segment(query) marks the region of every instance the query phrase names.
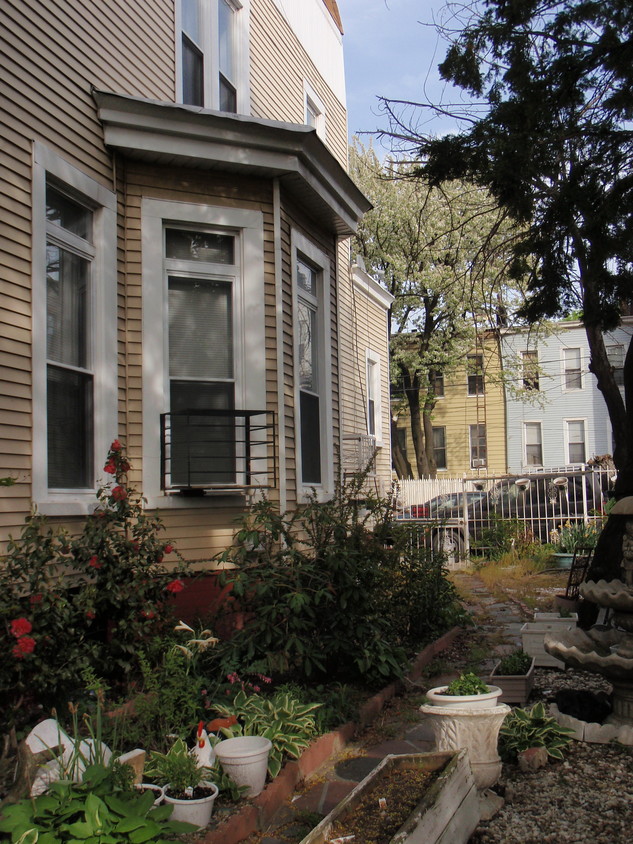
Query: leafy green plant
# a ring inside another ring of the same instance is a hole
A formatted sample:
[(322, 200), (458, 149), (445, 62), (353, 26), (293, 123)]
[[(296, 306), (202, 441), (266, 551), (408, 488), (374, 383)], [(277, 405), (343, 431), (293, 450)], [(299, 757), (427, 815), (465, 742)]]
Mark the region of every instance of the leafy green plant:
[(113, 779), (113, 771), (98, 765), (87, 768), (83, 783), (60, 781), (53, 783), (45, 794), (4, 807), (0, 827), (0, 832), (9, 834), (11, 841), (23, 844), (51, 844), (87, 842), (94, 844), (106, 844), (152, 842), (159, 844), (174, 840), (178, 835), (195, 832), (196, 827), (190, 824), (169, 820), (173, 806), (153, 806), (155, 795), (148, 793), (138, 796), (134, 793), (120, 790)]
[[(0, 664), (0, 716), (10, 725), (19, 717), (26, 721), (37, 705), (59, 703), (81, 686), (81, 672), (88, 666), (108, 667), (108, 677), (114, 684), (138, 669), (137, 653), (150, 638), (164, 631), (170, 619), (169, 597), (184, 587), (178, 573), (185, 568), (171, 545), (159, 536), (163, 528), (159, 520), (144, 509), (141, 496), (127, 485), (128, 463), (119, 440), (113, 441), (103, 471), (113, 479), (98, 489), (96, 510), (85, 520), (81, 534), (73, 536), (61, 528), (52, 528), (44, 517), (35, 513), (28, 518), (19, 539), (11, 539), (0, 569), (0, 648), (7, 657)], [(176, 573), (168, 572), (162, 563), (165, 554), (175, 554)]]
[(471, 672), (460, 674), (460, 677), (452, 681), (445, 690), (444, 694), (455, 696), (460, 696), (484, 694), (490, 691), (489, 687), (477, 676)]
[(527, 673), (533, 661), (533, 657), (526, 653), (521, 648), (515, 651), (502, 657), (496, 669), (496, 673), (500, 675), (522, 675)]
[(559, 725), (554, 718), (546, 715), (545, 707), (542, 702), (538, 702), (529, 711), (521, 708), (514, 709), (506, 718), (501, 728), (499, 737), (501, 757), (507, 760), (514, 759), (518, 753), (533, 747), (544, 747), (550, 757), (561, 760), (563, 756), (563, 749), (570, 743), (573, 730)]
[(209, 776), (210, 768), (199, 764), (196, 757), (191, 754), (185, 742), (181, 739), (177, 739), (169, 750), (165, 753), (154, 751), (150, 752), (149, 759), (144, 772), (151, 780), (161, 785), (169, 785), (174, 792), (183, 792), (188, 788), (194, 788)]
[(551, 532), (550, 537), (558, 552), (572, 554), (579, 547), (583, 547), (594, 548), (601, 530), (601, 525), (594, 523), (586, 524), (582, 522), (573, 522), (568, 521), (563, 525), (559, 526), (559, 529)]
[(315, 712), (321, 705), (320, 703), (302, 703), (286, 692), (279, 691), (269, 698), (259, 695), (248, 695), (241, 689), (235, 697), (231, 705), (214, 704), (213, 708), (220, 716), (237, 718), (237, 724), (219, 728), (223, 735), (227, 738), (243, 735), (248, 736), (262, 736), (271, 740), (272, 746), (268, 761), (268, 771), (272, 779), (276, 777), (282, 766), (284, 757), (297, 759), (316, 733)]

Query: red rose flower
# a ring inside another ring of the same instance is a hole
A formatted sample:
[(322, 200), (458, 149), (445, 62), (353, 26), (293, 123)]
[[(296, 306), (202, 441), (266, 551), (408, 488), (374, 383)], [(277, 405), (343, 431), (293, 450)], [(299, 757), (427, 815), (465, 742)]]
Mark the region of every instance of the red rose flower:
[(120, 471), (124, 473), (126, 473), (130, 470), (130, 465), (128, 461), (124, 459), (124, 460), (121, 461), (120, 466)]
[(133, 541), (132, 544), (132, 550), (136, 552), (138, 552), (140, 549), (140, 545), (138, 541)]
[(21, 617), (11, 621), (10, 628), (12, 635), (17, 638), (29, 633), (32, 631), (32, 624), (27, 618)]
[(99, 569), (102, 567), (102, 563), (100, 562), (98, 557), (94, 554), (89, 560), (89, 566), (95, 569)]
[(87, 610), (85, 614), (87, 618), (92, 620), (93, 619), (95, 618), (95, 612), (91, 610)]
[(170, 544), (168, 544), (164, 546), (164, 550), (163, 548), (165, 554), (169, 554), (173, 552), (173, 546)]
[(184, 588), (184, 584), (180, 579), (175, 579), (166, 585), (166, 590), (174, 594), (181, 592)]
[(33, 653), (36, 643), (34, 638), (27, 636), (21, 636), (12, 650), (13, 655), (17, 658), (22, 658), (25, 654)]
[(110, 450), (116, 452), (121, 451), (121, 444), (119, 440), (115, 439), (112, 443), (110, 447)]
[(126, 489), (122, 486), (118, 485), (113, 488), (111, 494), (111, 498), (115, 501), (122, 501), (126, 499), (128, 494)]
[(115, 461), (111, 459), (105, 464), (104, 469), (105, 472), (114, 475), (116, 472), (116, 467), (114, 462)]
[(36, 593), (37, 594), (32, 594), (29, 599), (30, 605), (34, 605), (38, 604), (42, 602), (43, 598), (42, 594)]
[(155, 612), (151, 610), (143, 610), (141, 613), (142, 617), (149, 620), (155, 618)]

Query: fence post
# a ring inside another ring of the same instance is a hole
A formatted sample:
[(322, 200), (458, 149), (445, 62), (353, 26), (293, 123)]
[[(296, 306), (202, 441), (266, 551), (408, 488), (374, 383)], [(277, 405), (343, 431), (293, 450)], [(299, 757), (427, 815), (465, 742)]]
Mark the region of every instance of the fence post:
[(462, 481), (462, 508), (464, 524), (464, 556), (469, 558), (470, 552), (470, 538), (469, 523), (468, 502), (466, 488), (466, 480), (463, 476)]

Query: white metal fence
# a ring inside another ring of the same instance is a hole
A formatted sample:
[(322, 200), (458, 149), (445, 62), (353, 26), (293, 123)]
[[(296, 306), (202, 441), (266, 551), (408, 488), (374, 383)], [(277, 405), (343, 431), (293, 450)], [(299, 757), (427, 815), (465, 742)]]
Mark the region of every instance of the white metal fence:
[(517, 475), (479, 475), (471, 477), (397, 481), (394, 485), (394, 507), (397, 519), (418, 523), (427, 543), (447, 554), (449, 565), (454, 566), (473, 549), (483, 549), (494, 545), (496, 532), (503, 530), (502, 522), (512, 521), (527, 539), (549, 542), (553, 531), (558, 531), (566, 525), (586, 525), (600, 521), (604, 503), (615, 479), (613, 470), (583, 467), (565, 467)]

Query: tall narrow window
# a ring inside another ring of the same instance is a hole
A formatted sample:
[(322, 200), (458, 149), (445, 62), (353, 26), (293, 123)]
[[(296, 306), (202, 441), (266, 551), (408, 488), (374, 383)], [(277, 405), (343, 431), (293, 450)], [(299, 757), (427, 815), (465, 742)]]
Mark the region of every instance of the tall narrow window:
[(624, 359), (625, 357), (623, 345), (610, 345), (606, 347), (607, 356), (610, 364), (613, 369), (613, 374), (616, 385), (620, 387), (624, 387)]
[(298, 337), (298, 371), (299, 379), (302, 483), (307, 484), (320, 484), (322, 479), (321, 464), (321, 436), (320, 431), (321, 409), (320, 405), (319, 348), (318, 326), (319, 322), (319, 272), (299, 256), (296, 262), (298, 317), (297, 323)]
[(486, 426), (482, 424), (469, 425), (470, 452), (471, 458), (471, 468), (485, 468), (487, 465), (487, 449)]
[(581, 356), (581, 352), (580, 348), (565, 348), (563, 351), (563, 378), (564, 390), (569, 391), (582, 389)]
[(467, 391), (469, 396), (484, 395), (483, 355), (479, 354), (467, 355)]
[(567, 429), (568, 451), (568, 462), (572, 464), (581, 463), (585, 463), (586, 459), (585, 432), (585, 425), (583, 420), (568, 420), (566, 423)]
[(181, 0), (182, 32), (182, 99), (185, 104), (200, 106), (204, 106), (204, 59), (205, 41), (201, 10), (199, 0)]
[(367, 431), (370, 436), (376, 436), (377, 424), (376, 414), (377, 412), (376, 382), (376, 375), (377, 363), (368, 357), (366, 362), (367, 366), (366, 382), (367, 396)]
[(236, 483), (234, 419), (229, 412), (235, 408), (234, 323), (233, 281), (222, 277), (236, 275), (234, 235), (167, 228), (165, 235), (168, 278), (168, 324), (171, 485), (190, 488)]
[(433, 439), (433, 451), (436, 467), (438, 469), (446, 470), (447, 466), (446, 445), (446, 427), (432, 427)]
[(521, 351), (522, 361), (522, 373), (523, 389), (533, 391), (539, 391), (538, 351), (534, 350)]
[(542, 428), (540, 422), (529, 422), (524, 424), (525, 456), (525, 466), (543, 466), (542, 436)]
[(444, 375), (439, 373), (433, 373), (430, 380), (431, 382), (431, 389), (435, 397), (439, 398), (444, 397), (445, 393), (445, 388)]
[(225, 0), (218, 0), (219, 59), (219, 107), (221, 111), (236, 113), (237, 109), (237, 90), (235, 44), (235, 20), (236, 10)]
[(93, 394), (94, 380), (91, 333), (91, 273), (95, 251), (92, 242), (92, 211), (49, 184), (46, 189), (47, 242), (46, 249), (46, 323), (48, 489), (73, 489), (90, 488), (94, 485), (93, 454)]

